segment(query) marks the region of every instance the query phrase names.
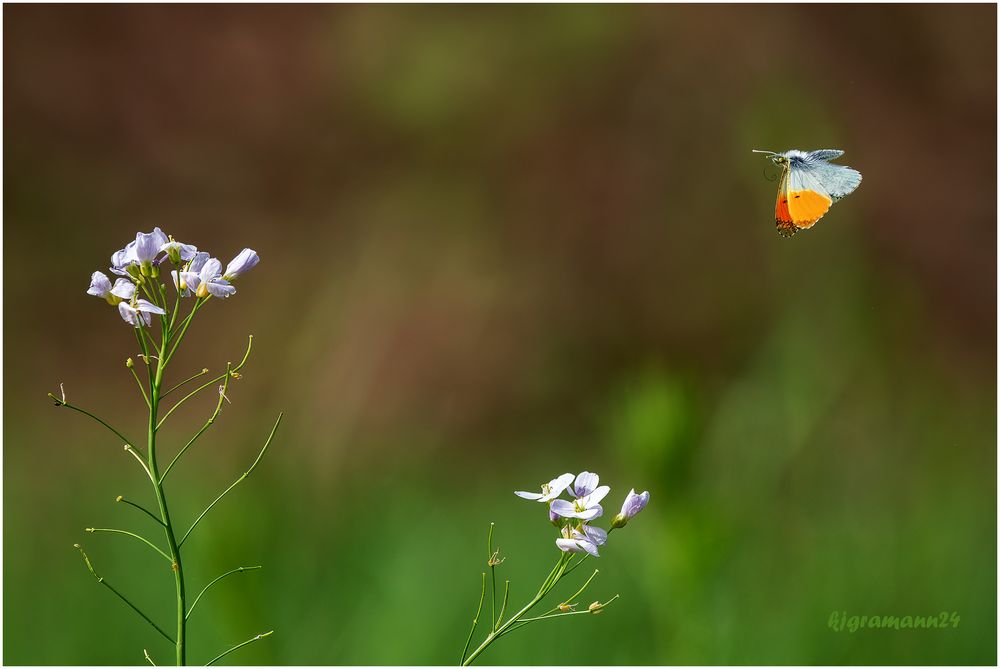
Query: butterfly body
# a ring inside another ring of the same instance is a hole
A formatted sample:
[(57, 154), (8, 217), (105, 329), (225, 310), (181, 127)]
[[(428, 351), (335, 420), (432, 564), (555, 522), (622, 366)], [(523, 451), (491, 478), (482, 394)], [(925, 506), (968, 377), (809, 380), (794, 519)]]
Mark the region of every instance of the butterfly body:
[(772, 161), (782, 169), (775, 209), (775, 217), (778, 233), (789, 238), (799, 230), (810, 228), (827, 213), (832, 204), (855, 190), (861, 182), (861, 173), (846, 166), (831, 164), (830, 161), (842, 156), (844, 151), (825, 149), (810, 152), (791, 150), (781, 153), (762, 151), (756, 152), (769, 154)]

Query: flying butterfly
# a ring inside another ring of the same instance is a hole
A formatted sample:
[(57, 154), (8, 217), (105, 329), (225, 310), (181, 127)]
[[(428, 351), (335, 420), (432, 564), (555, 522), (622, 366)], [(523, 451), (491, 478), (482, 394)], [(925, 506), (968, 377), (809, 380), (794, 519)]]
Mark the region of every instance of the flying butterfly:
[(843, 155), (844, 151), (827, 149), (807, 152), (793, 149), (782, 153), (754, 149), (754, 153), (767, 154), (774, 163), (782, 168), (775, 210), (775, 217), (778, 233), (785, 237), (792, 237), (798, 230), (811, 228), (829, 210), (833, 203), (851, 193), (860, 185), (862, 178), (860, 172), (845, 166), (832, 164), (828, 162)]

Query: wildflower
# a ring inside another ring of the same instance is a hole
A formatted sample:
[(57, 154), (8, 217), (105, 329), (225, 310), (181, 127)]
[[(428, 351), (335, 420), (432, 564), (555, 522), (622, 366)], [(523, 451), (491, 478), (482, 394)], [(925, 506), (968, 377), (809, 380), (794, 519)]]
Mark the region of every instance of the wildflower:
[(597, 527), (582, 524), (575, 527), (567, 526), (562, 529), (562, 537), (556, 540), (556, 544), (562, 551), (576, 553), (585, 552), (595, 557), (599, 557), (598, 547), (607, 542), (607, 532)]
[(173, 264), (177, 265), (192, 260), (198, 251), (195, 246), (178, 242), (169, 237), (169, 241), (162, 245), (158, 251), (165, 252)]
[(598, 475), (588, 472), (582, 472), (575, 480), (570, 488), (571, 493), (576, 499), (572, 502), (559, 499), (553, 500), (550, 507), (552, 512), (564, 518), (578, 518), (584, 520), (591, 520), (602, 515), (604, 511), (599, 502), (610, 492), (609, 486), (598, 486), (599, 479)]
[(129, 271), (134, 268), (135, 273), (138, 274), (138, 268), (130, 261), (129, 257), (131, 250), (134, 246), (136, 242), (130, 242), (127, 246), (112, 254), (110, 270), (111, 272), (120, 276), (136, 276)]
[(144, 324), (148, 328), (151, 324), (151, 314), (155, 314), (164, 315), (166, 312), (161, 308), (144, 299), (137, 299), (134, 304), (127, 301), (123, 301), (118, 304), (120, 314), (124, 320), (135, 327), (140, 327)]
[(218, 259), (212, 258), (202, 264), (200, 271), (196, 274), (190, 271), (186, 272), (186, 278), (187, 288), (193, 291), (198, 298), (205, 298), (211, 296), (226, 298), (236, 292), (235, 287), (231, 286), (228, 281), (221, 277), (221, 263)]
[(611, 528), (621, 528), (625, 526), (627, 522), (645, 508), (648, 503), (649, 497), (649, 492), (645, 491), (640, 494), (636, 494), (634, 487), (627, 496), (621, 508), (621, 512), (614, 517), (611, 524)]
[(172, 270), (171, 273), (175, 287), (182, 296), (187, 296), (191, 294), (188, 284), (189, 280), (193, 278), (197, 283), (200, 271), (210, 258), (209, 254), (205, 252), (197, 252), (181, 270)]
[(516, 490), (514, 494), (522, 498), (542, 502), (548, 502), (553, 500), (561, 494), (573, 480), (573, 474), (566, 473), (541, 486), (542, 493), (535, 493)]
[(225, 271), (222, 276), (227, 281), (233, 281), (241, 275), (256, 266), (259, 262), (259, 258), (256, 252), (248, 248), (244, 248), (241, 252), (234, 257), (228, 264)]
[(161, 248), (170, 241), (158, 226), (150, 233), (137, 233), (135, 242), (126, 247), (126, 259), (138, 264), (141, 274), (145, 276), (154, 275), (154, 262), (161, 252)]
[(129, 300), (133, 297), (135, 290), (134, 284), (129, 280), (122, 278), (117, 279), (113, 287), (109, 278), (103, 273), (98, 271), (92, 274), (90, 286), (87, 291), (88, 294), (100, 297), (104, 299), (113, 306), (124, 300)]

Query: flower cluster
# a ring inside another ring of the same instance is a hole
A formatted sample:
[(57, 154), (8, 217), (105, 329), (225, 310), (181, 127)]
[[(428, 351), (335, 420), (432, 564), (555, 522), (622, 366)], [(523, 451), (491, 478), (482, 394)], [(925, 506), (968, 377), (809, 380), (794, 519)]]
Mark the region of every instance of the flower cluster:
[(111, 256), (110, 272), (118, 277), (113, 284), (107, 275), (99, 271), (93, 273), (87, 293), (101, 298), (117, 308), (124, 321), (135, 327), (150, 326), (153, 314), (165, 315), (165, 295), (159, 282), (160, 270), (164, 263), (170, 263), (173, 282), (179, 297), (194, 296), (201, 301), (210, 297), (227, 298), (237, 291), (231, 282), (260, 263), (259, 256), (251, 249), (244, 249), (223, 269), (220, 261), (192, 245), (178, 242), (157, 227), (150, 233), (137, 233), (136, 238)]
[[(589, 523), (605, 513), (601, 502), (611, 490), (608, 485), (599, 485), (598, 474), (584, 471), (575, 477), (568, 472), (542, 485), (540, 493), (516, 491), (516, 495), (525, 499), (547, 503), (550, 521), (560, 529), (561, 536), (555, 542), (561, 551), (577, 553), (584, 552), (599, 558), (598, 548), (607, 542), (608, 532)], [(619, 513), (612, 519), (611, 528), (615, 529), (623, 527), (648, 504), (649, 491), (637, 494), (633, 488), (626, 498)], [(560, 497), (565, 490), (573, 500), (567, 500)]]

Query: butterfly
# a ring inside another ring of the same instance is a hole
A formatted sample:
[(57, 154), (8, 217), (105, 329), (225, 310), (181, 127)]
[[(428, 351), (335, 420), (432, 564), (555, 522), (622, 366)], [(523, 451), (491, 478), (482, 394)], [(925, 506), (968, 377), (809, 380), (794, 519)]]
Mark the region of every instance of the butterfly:
[(843, 155), (844, 151), (827, 149), (806, 152), (792, 149), (783, 153), (758, 150), (752, 152), (767, 154), (774, 163), (782, 168), (775, 210), (775, 217), (778, 233), (785, 237), (791, 237), (800, 229), (810, 229), (829, 210), (833, 203), (851, 193), (860, 185), (862, 178), (860, 172), (845, 166), (832, 164), (828, 162)]

